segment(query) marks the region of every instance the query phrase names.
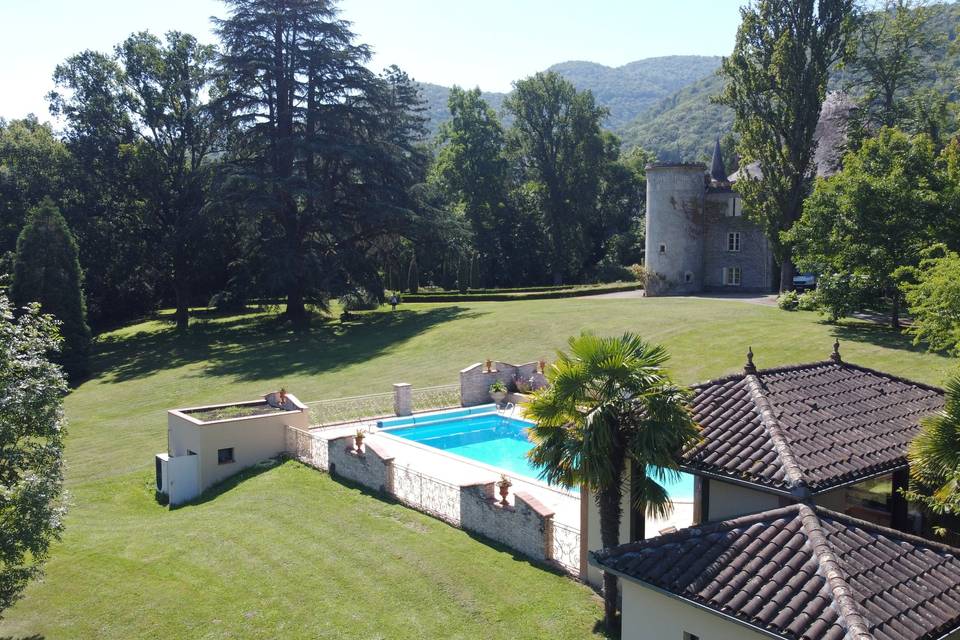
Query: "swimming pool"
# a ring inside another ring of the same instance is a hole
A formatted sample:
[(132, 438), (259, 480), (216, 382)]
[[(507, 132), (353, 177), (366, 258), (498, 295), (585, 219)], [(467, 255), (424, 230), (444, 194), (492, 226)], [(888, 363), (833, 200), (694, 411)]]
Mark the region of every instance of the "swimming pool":
[[(536, 479), (540, 479), (540, 469), (532, 464), (525, 454), (533, 447), (526, 434), (526, 429), (531, 425), (528, 421), (499, 415), (494, 404), (441, 412), (383, 420), (377, 426), (391, 435), (429, 446), (502, 469), (508, 473)], [(680, 478), (665, 487), (673, 500), (690, 501), (693, 496), (693, 477), (687, 474), (680, 474)]]

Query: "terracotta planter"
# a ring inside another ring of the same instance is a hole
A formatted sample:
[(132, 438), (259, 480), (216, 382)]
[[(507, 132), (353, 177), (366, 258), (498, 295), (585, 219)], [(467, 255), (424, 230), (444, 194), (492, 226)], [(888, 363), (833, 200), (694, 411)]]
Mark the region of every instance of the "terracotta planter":
[(364, 436), (362, 435), (357, 435), (354, 437), (355, 441), (355, 448), (358, 453), (362, 450), (362, 446), (364, 438)]
[(500, 504), (503, 506), (509, 506), (508, 502), (507, 497), (509, 493), (509, 488), (513, 485), (510, 481), (503, 481), (498, 482), (499, 491), (501, 498)]

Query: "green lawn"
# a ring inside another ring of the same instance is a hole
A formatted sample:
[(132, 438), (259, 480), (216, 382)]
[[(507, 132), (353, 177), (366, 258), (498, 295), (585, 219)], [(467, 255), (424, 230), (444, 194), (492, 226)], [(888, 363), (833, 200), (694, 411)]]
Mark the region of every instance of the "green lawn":
[(44, 581), (33, 584), (0, 625), (0, 635), (69, 638), (197, 637), (204, 638), (318, 637), (369, 638), (590, 638), (602, 608), (590, 590), (439, 522), (335, 482), (323, 474), (291, 462), (261, 469), (195, 506), (169, 511), (153, 502), (153, 454), (166, 448), (166, 408), (254, 398), (281, 385), (304, 400), (390, 391), (392, 382), (405, 381), (418, 386), (456, 382), (458, 369), (487, 358), (521, 362), (550, 356), (571, 334), (587, 328), (602, 334), (632, 330), (669, 347), (676, 377), (689, 384), (741, 368), (749, 345), (760, 367), (824, 359), (839, 336), (844, 359), (938, 385), (955, 362), (911, 347), (908, 340), (883, 328), (857, 324), (836, 327), (821, 323), (816, 315), (733, 301), (682, 299), (586, 299), (403, 306), (396, 312), (374, 312), (350, 323), (316, 322), (310, 331), (291, 331), (267, 314), (200, 320), (183, 336), (176, 336), (165, 320), (145, 322), (102, 336), (96, 348), (95, 375), (66, 399), (70, 425), (67, 454), (71, 509), (63, 542), (55, 548)]

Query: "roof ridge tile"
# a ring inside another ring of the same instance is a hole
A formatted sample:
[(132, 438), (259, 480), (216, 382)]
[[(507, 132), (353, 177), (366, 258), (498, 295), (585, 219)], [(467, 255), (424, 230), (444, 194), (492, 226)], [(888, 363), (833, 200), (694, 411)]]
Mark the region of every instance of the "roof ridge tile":
[(819, 572), (826, 581), (834, 599), (840, 619), (847, 631), (847, 637), (853, 640), (875, 640), (865, 616), (852, 594), (853, 590), (847, 581), (840, 560), (827, 540), (826, 533), (823, 531), (818, 512), (806, 504), (799, 504), (798, 511), (802, 526), (819, 565)]
[(762, 424), (770, 437), (771, 442), (784, 470), (789, 487), (793, 489), (808, 490), (800, 467), (790, 449), (789, 443), (784, 435), (780, 424), (756, 374), (750, 374), (744, 378), (754, 404), (759, 414)]

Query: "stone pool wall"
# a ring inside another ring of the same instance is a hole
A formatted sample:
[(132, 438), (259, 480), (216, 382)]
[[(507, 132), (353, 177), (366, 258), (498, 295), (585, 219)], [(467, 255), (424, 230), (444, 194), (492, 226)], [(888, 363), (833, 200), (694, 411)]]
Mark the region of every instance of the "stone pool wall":
[[(581, 569), (567, 549), (558, 551), (554, 535), (554, 513), (531, 495), (522, 491), (510, 493), (511, 502), (506, 506), (499, 504), (495, 481), (452, 484), (411, 468), (398, 465), (389, 450), (373, 436), (368, 436), (361, 451), (355, 450), (353, 435), (326, 438), (306, 430), (290, 428), (286, 437), (288, 455), (305, 463), (389, 496), (410, 507), (443, 520), (455, 526), (497, 542), (534, 560), (553, 563), (577, 576)], [(564, 545), (571, 545), (569, 531), (564, 530)]]
[(461, 525), (464, 529), (478, 533), (532, 558), (543, 561), (552, 560), (552, 534), (554, 513), (532, 496), (524, 492), (514, 493), (514, 504), (502, 505), (497, 499), (494, 482), (461, 486)]

